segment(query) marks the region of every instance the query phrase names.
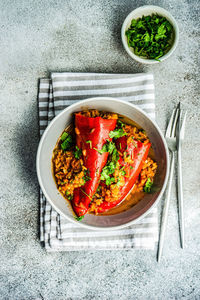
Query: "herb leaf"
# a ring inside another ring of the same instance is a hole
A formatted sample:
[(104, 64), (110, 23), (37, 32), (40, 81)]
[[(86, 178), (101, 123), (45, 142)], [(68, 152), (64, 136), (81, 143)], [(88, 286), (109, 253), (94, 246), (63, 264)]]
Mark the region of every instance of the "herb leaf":
[(82, 154), (82, 150), (77, 147), (79, 146), (74, 147), (76, 148), (76, 151), (74, 151), (74, 156), (76, 159), (80, 159), (80, 158)]
[(109, 136), (111, 138), (115, 138), (116, 139), (121, 137), (125, 135), (127, 135), (122, 128), (118, 128), (120, 129), (116, 129), (112, 131), (110, 131)]
[(78, 216), (74, 217), (77, 221), (81, 221), (84, 217), (84, 214), (83, 216), (77, 217)]
[(151, 190), (153, 183), (150, 178), (148, 178), (144, 187), (144, 192), (149, 193), (151, 192)]
[(110, 177), (111, 174), (113, 174), (116, 168), (116, 164), (119, 158), (119, 155), (117, 150), (116, 147), (113, 151), (111, 161), (108, 163), (107, 164), (103, 169), (101, 173), (101, 175), (100, 180), (104, 180), (106, 181), (106, 185), (109, 185), (115, 181), (114, 177)]
[(170, 43), (172, 40), (173, 32), (173, 28), (170, 22), (164, 17), (157, 15), (153, 14), (151, 15), (141, 17), (143, 18), (133, 19), (129, 28), (126, 32), (128, 46), (133, 48), (136, 55), (150, 59), (154, 59), (157, 60), (169, 51), (170, 47)]
[(84, 183), (85, 183), (90, 180), (91, 180), (91, 177), (89, 175), (89, 170), (84, 170), (84, 178), (83, 176)]
[(116, 147), (114, 143), (108, 140), (106, 144), (104, 144), (101, 150), (96, 150), (101, 154), (103, 154), (105, 152), (109, 152), (111, 155), (113, 151)]
[(122, 121), (118, 119), (117, 124), (119, 127), (123, 128), (125, 125)]
[(67, 198), (70, 202), (73, 198), (73, 195), (70, 194), (69, 191), (66, 191), (65, 193), (67, 197)]

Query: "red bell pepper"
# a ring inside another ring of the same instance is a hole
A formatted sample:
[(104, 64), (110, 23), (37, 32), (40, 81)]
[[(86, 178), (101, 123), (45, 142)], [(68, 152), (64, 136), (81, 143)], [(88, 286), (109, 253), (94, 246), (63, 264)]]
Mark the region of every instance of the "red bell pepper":
[(82, 150), (83, 156), (84, 165), (88, 171), (88, 175), (90, 179), (80, 188), (74, 189), (74, 196), (72, 202), (73, 209), (77, 216), (82, 216), (87, 213), (92, 198), (98, 187), (99, 182), (102, 169), (105, 165), (107, 161), (108, 157), (108, 151), (101, 154), (96, 150), (101, 150), (103, 146), (106, 142), (106, 140), (110, 140), (109, 135), (110, 131), (115, 130), (117, 119), (104, 119), (100, 117), (96, 117), (94, 118), (85, 116), (79, 113), (78, 112), (75, 116), (76, 145)]
[[(124, 185), (120, 187), (118, 200), (110, 202), (104, 201), (97, 209), (97, 213), (103, 213), (119, 204), (126, 196), (132, 188), (140, 173), (144, 162), (146, 159), (148, 155), (149, 150), (151, 146), (151, 143), (143, 144), (142, 142), (135, 140), (128, 144), (128, 147), (127, 144), (127, 138), (128, 137), (124, 136), (116, 140), (116, 145), (118, 149), (122, 154), (125, 152), (130, 156), (132, 161), (131, 163), (125, 162), (123, 156), (120, 156), (119, 161), (119, 162), (121, 166), (125, 166), (126, 173), (125, 178), (125, 183)], [(127, 150), (123, 150), (127, 148)]]

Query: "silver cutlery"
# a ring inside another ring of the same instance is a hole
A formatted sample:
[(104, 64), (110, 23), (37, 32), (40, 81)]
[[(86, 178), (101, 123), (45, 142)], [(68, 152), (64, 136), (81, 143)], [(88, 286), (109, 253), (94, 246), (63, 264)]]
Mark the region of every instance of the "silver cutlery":
[(181, 147), (183, 139), (184, 141), (185, 126), (187, 111), (184, 115), (182, 125), (181, 124), (182, 111), (180, 109), (179, 124), (178, 122), (177, 135), (177, 142), (178, 162), (178, 207), (179, 219), (180, 235), (180, 239), (181, 247), (184, 248), (184, 213), (183, 206), (184, 208), (183, 200), (183, 196), (182, 177), (182, 155)]
[(159, 263), (161, 258), (164, 241), (164, 239), (166, 228), (168, 216), (170, 198), (171, 194), (171, 189), (173, 177), (174, 169), (175, 157), (176, 149), (178, 152), (178, 197), (179, 217), (180, 235), (181, 247), (184, 248), (184, 228), (183, 205), (183, 201), (182, 178), (182, 173), (181, 150), (181, 144), (184, 138), (185, 125), (186, 117), (186, 112), (181, 126), (181, 122), (182, 112), (180, 108), (180, 102), (177, 107), (173, 111), (167, 128), (165, 137), (167, 142), (167, 144), (171, 154), (171, 159), (169, 179), (168, 184), (168, 188), (162, 214), (161, 225), (160, 235), (158, 249), (158, 253), (157, 258)]

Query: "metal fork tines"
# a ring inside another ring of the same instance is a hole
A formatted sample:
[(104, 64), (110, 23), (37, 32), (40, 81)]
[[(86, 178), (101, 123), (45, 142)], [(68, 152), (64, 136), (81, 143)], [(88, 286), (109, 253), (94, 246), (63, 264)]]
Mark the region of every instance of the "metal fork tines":
[(162, 215), (161, 226), (159, 242), (158, 251), (158, 260), (159, 262), (162, 254), (164, 239), (164, 238), (167, 222), (169, 206), (171, 191), (173, 175), (174, 170), (175, 152), (177, 148), (177, 134), (178, 124), (180, 116), (180, 102), (176, 108), (177, 109), (174, 109), (169, 122), (166, 132), (166, 136), (165, 136), (167, 143), (169, 149), (171, 153), (171, 162), (169, 178), (168, 184), (168, 188), (165, 201)]

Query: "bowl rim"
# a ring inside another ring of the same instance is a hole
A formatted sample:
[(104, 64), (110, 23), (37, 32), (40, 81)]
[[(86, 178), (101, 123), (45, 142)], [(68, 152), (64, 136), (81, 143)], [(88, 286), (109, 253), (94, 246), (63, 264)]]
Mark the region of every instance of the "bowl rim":
[[(131, 58), (132, 58), (141, 63), (148, 64), (152, 64), (159, 63), (165, 60), (172, 55), (172, 54), (175, 50), (178, 44), (179, 36), (179, 28), (177, 23), (175, 19), (170, 12), (169, 12), (165, 9), (159, 6), (151, 5), (145, 5), (137, 8), (130, 12), (125, 19), (122, 25), (121, 30), (121, 37), (124, 48)], [(159, 58), (160, 60), (161, 61), (157, 61), (152, 59), (146, 59), (136, 55), (130, 48), (127, 43), (126, 37), (125, 34), (126, 28), (130, 18), (134, 18), (133, 17), (134, 14), (141, 11), (141, 15), (143, 10), (147, 10), (145, 9), (153, 9), (158, 10), (158, 14), (160, 14), (164, 13), (170, 20), (174, 29), (174, 41), (171, 48), (170, 49), (166, 54)]]
[[(115, 230), (125, 228), (134, 224), (138, 222), (142, 219), (157, 205), (161, 198), (165, 190), (167, 184), (169, 173), (169, 152), (168, 147), (162, 132), (156, 123), (152, 118), (148, 116), (148, 114), (141, 109), (135, 105), (129, 102), (122, 100), (110, 97), (105, 97), (96, 97), (88, 98), (84, 100), (81, 100), (67, 107), (58, 114), (50, 123), (45, 130), (40, 140), (37, 151), (36, 160), (36, 170), (39, 184), (45, 197), (56, 211), (66, 219), (71, 222), (77, 224), (81, 227), (86, 228), (92, 230), (104, 231)], [(162, 140), (165, 149), (166, 157), (166, 172), (164, 182), (159, 194), (157, 198), (150, 208), (144, 213), (136, 219), (121, 225), (112, 226), (108, 227), (104, 227), (89, 225), (85, 224), (81, 222), (77, 222), (74, 218), (74, 220), (65, 215), (54, 203), (49, 196), (44, 186), (40, 171), (40, 157), (43, 144), (46, 138), (47, 133), (51, 130), (51, 128), (58, 119), (69, 110), (79, 105), (84, 105), (94, 101), (108, 101), (111, 100), (117, 103), (122, 103), (131, 107), (135, 109), (149, 119), (153, 124), (156, 128)]]

